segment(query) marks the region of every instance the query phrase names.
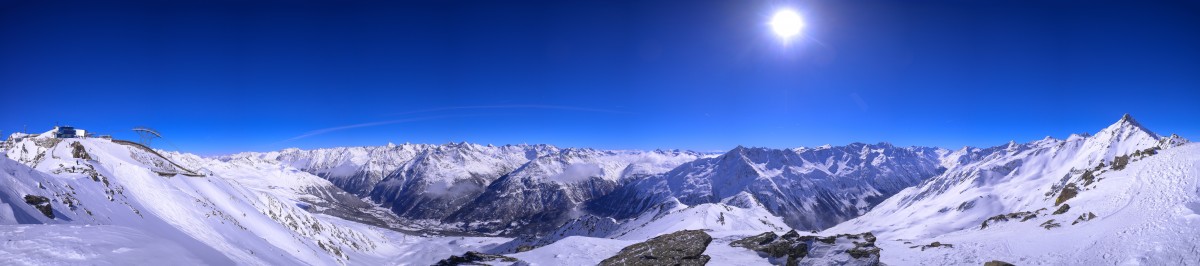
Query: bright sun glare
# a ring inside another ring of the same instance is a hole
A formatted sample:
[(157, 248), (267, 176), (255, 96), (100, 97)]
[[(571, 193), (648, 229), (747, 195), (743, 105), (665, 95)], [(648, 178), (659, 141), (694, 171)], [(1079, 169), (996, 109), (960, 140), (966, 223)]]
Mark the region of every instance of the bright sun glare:
[(799, 34), (805, 26), (805, 23), (799, 14), (792, 10), (785, 9), (776, 12), (769, 23), (775, 34), (786, 41)]

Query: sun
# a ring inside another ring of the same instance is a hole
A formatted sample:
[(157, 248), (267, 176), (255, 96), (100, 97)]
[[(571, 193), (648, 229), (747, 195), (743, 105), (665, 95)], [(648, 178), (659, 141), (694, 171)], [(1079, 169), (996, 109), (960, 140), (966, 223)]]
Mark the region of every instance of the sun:
[(776, 12), (769, 23), (774, 33), (779, 37), (786, 41), (800, 34), (805, 26), (805, 23), (800, 15), (795, 11), (788, 9), (784, 9)]

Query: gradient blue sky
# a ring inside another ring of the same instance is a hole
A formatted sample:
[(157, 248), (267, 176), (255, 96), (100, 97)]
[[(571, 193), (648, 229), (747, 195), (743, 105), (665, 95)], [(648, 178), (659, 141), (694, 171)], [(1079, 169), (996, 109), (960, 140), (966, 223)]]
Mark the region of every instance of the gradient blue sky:
[[(6, 134), (28, 125), (31, 131), (45, 131), (58, 122), (124, 138), (135, 138), (129, 128), (142, 125), (158, 128), (168, 139), (157, 147), (206, 154), (410, 142), (545, 143), (563, 146), (626, 149), (674, 148), (723, 151), (737, 145), (788, 147), (887, 141), (898, 145), (985, 146), (1100, 130), (1128, 112), (1153, 131), (1200, 139), (1200, 3), (1196, 1), (756, 1), (278, 1), (5, 1), (0, 3), (0, 129)], [(778, 7), (793, 7), (805, 16), (808, 26), (801, 40), (785, 45), (772, 36), (765, 22)]]

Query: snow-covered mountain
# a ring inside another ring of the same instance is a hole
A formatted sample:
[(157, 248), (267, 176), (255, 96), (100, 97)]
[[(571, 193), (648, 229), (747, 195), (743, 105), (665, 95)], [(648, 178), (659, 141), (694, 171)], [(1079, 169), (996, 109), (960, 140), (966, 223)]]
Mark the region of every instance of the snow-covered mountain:
[[(736, 148), (721, 155), (682, 151), (615, 151), (542, 145), (414, 144), (251, 153), (212, 157), (156, 150), (128, 141), (88, 138), (55, 138), (53, 134), (14, 134), (0, 146), (0, 236), (11, 241), (0, 247), (0, 260), (24, 264), (77, 264), (97, 261), (116, 264), (282, 264), (419, 265), (483, 258), (502, 265), (585, 265), (636, 258), (648, 247), (675, 248), (666, 237), (703, 234), (707, 240), (691, 243), (685, 257), (704, 257), (711, 264), (766, 264), (792, 260), (802, 265), (882, 262), (893, 265), (977, 264), (997, 260), (1018, 264), (1131, 264), (1186, 265), (1200, 260), (1200, 146), (1176, 135), (1156, 135), (1128, 115), (1096, 133), (981, 148), (947, 149), (893, 146), (887, 143), (788, 149)], [(803, 231), (829, 228), (811, 236)], [(756, 241), (774, 236), (781, 241)]]
[(270, 153), (248, 153), (231, 156), (266, 158), (324, 177), (361, 197), (368, 197), (404, 218), (469, 232), (514, 235), (547, 233), (569, 220), (586, 213), (618, 219), (633, 218), (662, 203), (676, 200), (686, 205), (715, 203), (743, 192), (749, 193), (771, 213), (784, 218), (791, 227), (808, 230), (825, 228), (862, 214), (887, 197), (961, 162), (966, 157), (949, 157), (950, 151), (938, 148), (896, 147), (886, 143), (789, 149), (736, 148), (718, 157), (683, 151), (608, 151), (589, 149), (560, 149), (549, 145), (492, 146), (464, 143), (443, 145), (398, 145), (326, 149), (309, 151), (293, 149)]
[[(262, 169), (236, 164), (206, 165), (206, 169), (189, 168), (196, 165), (178, 162), (138, 144), (104, 139), (56, 138), (45, 135), (14, 134), (10, 138), (0, 166), (0, 230), (10, 239), (7, 245), (20, 245), (27, 250), (4, 249), (0, 256), (18, 264), (67, 264), (116, 261), (227, 265), (234, 264), (345, 264), (352, 258), (359, 260), (384, 260), (377, 252), (391, 252), (389, 238), (368, 226), (310, 212), (302, 208), (306, 203), (299, 199), (306, 189), (330, 185), (327, 181), (303, 172), (285, 169)], [(103, 250), (105, 246), (121, 248)], [(42, 224), (37, 226), (13, 224)]]
[(276, 162), (254, 157), (228, 157), (206, 158), (191, 154), (174, 152), (162, 152), (161, 154), (175, 162), (194, 167), (209, 175), (233, 179), (241, 185), (290, 199), (300, 201), (299, 206), (308, 212), (329, 215), (348, 220), (400, 231), (414, 232), (419, 229), (405, 224), (394, 214), (387, 210), (349, 193), (327, 181), (291, 167), (281, 165)]
[(590, 203), (588, 209), (601, 215), (622, 219), (636, 216), (664, 202), (677, 201), (687, 205), (715, 203), (738, 194), (747, 193), (774, 215), (781, 216), (793, 228), (804, 230), (823, 229), (862, 214), (891, 195), (941, 172), (946, 164), (943, 160), (948, 151), (934, 148), (896, 147), (886, 143), (874, 144), (855, 143), (848, 146), (789, 149), (775, 149), (738, 147), (718, 157), (702, 159), (686, 163), (664, 174), (632, 181), (604, 197)]
[[(884, 262), (903, 264), (973, 264), (995, 259), (1020, 264), (1129, 264), (1182, 265), (1200, 261), (1196, 251), (1200, 191), (1197, 180), (1200, 175), (1200, 148), (1177, 136), (1163, 137), (1147, 129), (1127, 114), (1117, 122), (1092, 135), (1072, 135), (1064, 140), (1050, 138), (1023, 144), (1014, 143), (985, 149), (971, 149), (957, 152), (974, 160), (897, 194), (862, 216), (828, 229), (824, 233), (872, 232), (888, 240), (884, 246)], [(900, 247), (937, 241), (955, 244), (954, 248), (925, 251)]]
[(223, 157), (227, 161), (252, 158), (269, 161), (288, 166), (325, 178), (340, 188), (360, 198), (368, 198), (375, 203), (408, 220), (430, 220), (424, 224), (436, 224), (484, 192), (484, 188), (493, 181), (539, 155), (555, 151), (555, 147), (543, 145), (528, 145), (487, 146), (465, 143), (451, 143), (443, 145), (410, 144), (369, 147), (346, 147), (312, 150), (287, 149), (279, 152), (259, 153), (244, 153)]
[(288, 149), (279, 152), (238, 154), (222, 158), (227, 161), (242, 158), (254, 158), (278, 162), (322, 177), (360, 197), (367, 197), (407, 220), (440, 230), (494, 234), (540, 233), (554, 229), (569, 219), (580, 216), (579, 205), (594, 198), (605, 195), (625, 180), (662, 173), (680, 164), (700, 158), (703, 154), (687, 151), (610, 151), (590, 149), (561, 149), (548, 145), (511, 145), (499, 146), (464, 143), (450, 143), (442, 145), (408, 144), (377, 147), (351, 147), (311, 150)]
[(707, 203), (690, 206), (675, 201), (662, 204), (633, 218), (619, 221), (615, 219), (587, 214), (571, 220), (550, 233), (539, 236), (531, 236), (520, 237), (490, 251), (504, 253), (525, 250), (550, 244), (569, 237), (578, 236), (597, 238), (632, 240), (645, 240), (661, 234), (684, 230), (696, 230), (719, 231), (725, 233), (760, 233), (764, 231), (785, 231), (790, 229), (781, 218), (770, 213), (748, 193), (741, 193), (717, 203)]
[(553, 229), (570, 219), (582, 214), (581, 205), (589, 200), (606, 195), (612, 191), (622, 179), (661, 173), (700, 156), (698, 153), (679, 151), (605, 151), (590, 149), (564, 149), (559, 152), (536, 158), (490, 184), (483, 194), (448, 218), (447, 221), (468, 224), (468, 229), (486, 232), (512, 231), (519, 233), (538, 233)]
[[(1050, 138), (1024, 144), (1011, 143), (989, 148), (965, 148), (956, 151), (932, 150), (934, 164), (946, 169), (944, 173), (933, 176), (885, 200), (864, 215), (817, 234), (830, 237), (871, 232), (879, 236), (880, 259), (889, 265), (978, 265), (986, 262), (1045, 265), (1096, 265), (1119, 264), (1189, 265), (1200, 261), (1200, 226), (1200, 147), (1178, 136), (1161, 137), (1127, 116), (1093, 135), (1073, 135), (1064, 141)], [(695, 166), (695, 161), (652, 180), (654, 185), (631, 192), (652, 191), (666, 194), (667, 202), (635, 197), (638, 193), (620, 194), (624, 186), (611, 194), (631, 199), (632, 206), (649, 206), (626, 220), (590, 216), (577, 219), (540, 239), (516, 239), (492, 251), (511, 252), (514, 243), (530, 245), (509, 256), (536, 264), (592, 264), (618, 254), (621, 246), (676, 230), (699, 229), (717, 233), (705, 254), (712, 258), (712, 263), (764, 264), (771, 263), (726, 246), (751, 235), (735, 228), (724, 228), (708, 221), (715, 217), (735, 217), (724, 211), (686, 212), (682, 209), (714, 210), (713, 202), (689, 206), (681, 200), (692, 194), (700, 198), (721, 196), (730, 183), (683, 179), (680, 191), (667, 180), (677, 170)], [(752, 192), (739, 191), (736, 197), (723, 199), (716, 210), (729, 210), (771, 216)], [(855, 256), (821, 249), (800, 259), (800, 265), (821, 264)], [(732, 221), (745, 224), (759, 215), (742, 215)], [(685, 195), (686, 188), (703, 188)], [(697, 172), (711, 175), (715, 170), (706, 170)], [(571, 253), (584, 248), (590, 253)], [(759, 166), (753, 173), (765, 172)], [(669, 217), (677, 213), (684, 217)]]
[[(783, 219), (770, 213), (747, 193), (741, 193), (717, 203), (707, 203), (690, 206), (675, 202), (662, 204), (634, 218), (619, 221), (612, 218), (587, 215), (574, 219), (548, 234), (539, 237), (535, 236), (518, 237), (508, 242), (483, 251), (511, 256), (534, 265), (590, 265), (615, 255), (625, 247), (666, 234), (690, 230), (697, 230), (706, 232), (715, 238), (704, 253), (710, 256), (712, 265), (724, 265), (737, 263), (766, 264), (767, 260), (756, 255), (751, 251), (742, 250), (729, 246), (730, 242), (745, 236), (759, 234), (765, 231), (782, 233), (789, 230)], [(587, 252), (578, 252), (574, 250), (587, 250)]]
[(497, 146), (462, 143), (451, 143), (443, 145), (411, 144), (370, 147), (347, 147), (312, 150), (289, 149), (270, 153), (246, 153), (229, 156), (230, 159), (252, 157), (275, 161), (322, 177), (349, 192), (361, 197), (367, 197), (405, 218), (420, 220), (441, 220), (459, 209), (484, 192), (484, 188), (496, 179), (538, 156), (557, 151), (555, 147), (544, 145)]

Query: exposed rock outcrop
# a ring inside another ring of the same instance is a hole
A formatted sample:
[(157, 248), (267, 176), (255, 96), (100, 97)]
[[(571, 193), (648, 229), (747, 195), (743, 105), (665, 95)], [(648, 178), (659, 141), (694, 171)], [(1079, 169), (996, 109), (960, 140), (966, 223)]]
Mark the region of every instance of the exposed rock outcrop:
[(43, 196), (30, 195), (26, 195), (24, 198), (25, 202), (39, 210), (42, 214), (49, 218), (53, 219), (55, 218), (52, 207), (48, 198)]
[(1068, 204), (1062, 204), (1056, 211), (1051, 214), (1056, 215), (1057, 215), (1065, 213), (1070, 210), (1070, 205)]
[(936, 241), (933, 242), (927, 245), (923, 245), (913, 246), (909, 248), (921, 248), (922, 251), (933, 248), (952, 248), (955, 246), (952, 244), (943, 243)]
[(996, 260), (992, 260), (994, 261), (991, 261), (984, 263), (984, 266), (1014, 266), (1013, 264), (1002, 261)]
[(72, 147), (72, 154), (73, 158), (88, 160), (92, 160), (91, 156), (86, 150), (84, 146), (78, 142), (74, 142), (69, 145)]
[(1046, 208), (1044, 208), (1031, 212), (1027, 211), (1008, 213), (1010, 214), (1002, 214), (990, 217), (983, 222), (980, 229), (986, 229), (989, 225), (993, 225), (1002, 222), (1006, 222), (1010, 220), (1019, 220), (1020, 222), (1024, 222), (1038, 217), (1041, 212), (1046, 210)]
[(1077, 223), (1089, 221), (1098, 217), (1093, 213), (1091, 212), (1087, 212), (1089, 213), (1081, 214), (1073, 223), (1072, 221), (1072, 225), (1079, 224)]
[(482, 263), (495, 261), (504, 262), (515, 262), (519, 261), (518, 259), (500, 255), (486, 254), (472, 251), (468, 251), (461, 256), (451, 256), (450, 258), (444, 259), (433, 265), (438, 266), (446, 266), (469, 265), (488, 265)]
[(732, 242), (731, 246), (745, 248), (759, 252), (760, 256), (770, 259), (773, 263), (787, 265), (813, 264), (850, 265), (879, 265), (880, 249), (874, 245), (876, 238), (872, 233), (854, 234), (844, 234), (824, 237), (814, 236), (800, 236), (796, 231), (792, 230), (780, 236), (771, 231)]
[(684, 230), (673, 233), (658, 236), (646, 241), (623, 248), (618, 254), (602, 261), (599, 265), (705, 265), (711, 258), (703, 254), (713, 237), (700, 230)]

